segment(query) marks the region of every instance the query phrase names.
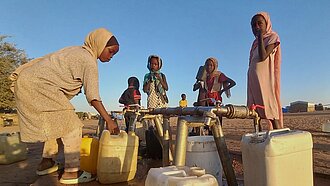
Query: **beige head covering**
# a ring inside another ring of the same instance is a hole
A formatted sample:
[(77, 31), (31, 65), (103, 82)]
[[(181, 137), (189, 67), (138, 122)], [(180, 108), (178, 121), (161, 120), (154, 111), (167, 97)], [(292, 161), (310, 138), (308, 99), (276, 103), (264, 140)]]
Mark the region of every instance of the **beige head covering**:
[(111, 32), (104, 28), (99, 28), (89, 33), (85, 39), (85, 41), (83, 47), (84, 48), (90, 52), (92, 56), (96, 59), (100, 56), (108, 41), (113, 35)]
[(217, 59), (213, 57), (208, 57), (210, 58), (207, 58), (204, 65), (204, 66), (206, 70), (206, 65), (208, 61), (211, 61), (213, 63), (214, 69), (209, 75), (212, 76), (216, 75), (220, 75), (221, 73), (218, 69), (218, 61)]
[[(219, 82), (219, 77), (222, 73), (222, 72), (218, 70), (218, 61), (217, 59), (213, 57), (208, 57), (210, 58), (207, 58), (204, 65), (204, 69), (206, 69), (206, 64), (209, 60), (210, 61), (212, 62), (214, 66), (214, 70), (209, 74), (206, 76), (205, 75), (203, 81), (206, 82), (206, 78), (208, 76), (213, 77), (218, 77), (216, 78), (215, 78), (211, 92), (217, 92), (221, 90), (223, 85), (224, 88), (228, 87), (229, 83), (225, 82)], [(226, 96), (229, 98), (231, 96), (230, 89), (229, 89), (225, 91)], [(207, 83), (205, 83), (206, 90), (207, 89)]]

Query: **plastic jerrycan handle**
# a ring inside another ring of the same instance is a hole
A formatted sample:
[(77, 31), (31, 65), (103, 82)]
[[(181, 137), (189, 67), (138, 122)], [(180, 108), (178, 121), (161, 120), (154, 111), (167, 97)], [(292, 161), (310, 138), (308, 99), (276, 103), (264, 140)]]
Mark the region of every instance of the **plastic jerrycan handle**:
[(117, 135), (111, 135), (114, 136), (121, 138), (127, 138), (128, 134), (127, 135), (126, 131), (121, 130), (119, 134)]
[(284, 129), (279, 129), (267, 131), (266, 136), (267, 139), (272, 133), (280, 133), (289, 132), (290, 130), (290, 128), (282, 128)]

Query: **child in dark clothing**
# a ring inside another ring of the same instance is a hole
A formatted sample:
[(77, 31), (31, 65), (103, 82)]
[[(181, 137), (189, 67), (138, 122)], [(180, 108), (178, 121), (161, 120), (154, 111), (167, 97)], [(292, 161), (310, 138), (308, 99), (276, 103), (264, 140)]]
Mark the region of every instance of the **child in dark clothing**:
[[(139, 89), (139, 80), (135, 77), (130, 77), (128, 80), (128, 88), (124, 91), (119, 100), (119, 103), (124, 104), (125, 107), (124, 110), (130, 108), (132, 109), (133, 108), (129, 106), (135, 104), (136, 104), (140, 105), (141, 95)], [(130, 112), (126, 112), (124, 116), (125, 117), (126, 131), (127, 132), (128, 132), (129, 124), (132, 117), (134, 117), (133, 113)]]

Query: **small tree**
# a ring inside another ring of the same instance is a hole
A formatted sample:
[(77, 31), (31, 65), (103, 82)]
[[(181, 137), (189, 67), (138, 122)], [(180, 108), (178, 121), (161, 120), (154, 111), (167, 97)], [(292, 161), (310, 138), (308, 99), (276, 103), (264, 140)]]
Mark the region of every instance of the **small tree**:
[(11, 82), (8, 78), (13, 71), (20, 65), (26, 63), (29, 59), (27, 58), (24, 50), (18, 49), (16, 48), (15, 44), (10, 43), (3, 41), (9, 36), (6, 36), (0, 35), (0, 70), (1, 68), (0, 75), (0, 110), (7, 109), (11, 109), (15, 107), (15, 102), (13, 93), (10, 90), (10, 86)]

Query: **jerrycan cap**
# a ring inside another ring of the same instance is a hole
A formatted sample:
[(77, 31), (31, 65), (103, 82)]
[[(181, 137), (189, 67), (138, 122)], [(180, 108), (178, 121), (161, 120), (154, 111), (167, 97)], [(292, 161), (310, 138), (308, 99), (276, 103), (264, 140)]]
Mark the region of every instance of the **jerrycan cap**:
[(265, 141), (266, 137), (264, 134), (260, 133), (255, 133), (251, 136), (250, 141), (250, 143), (261, 143)]
[(205, 169), (204, 169), (200, 167), (191, 167), (189, 173), (190, 176), (195, 176), (199, 177), (205, 175)]

